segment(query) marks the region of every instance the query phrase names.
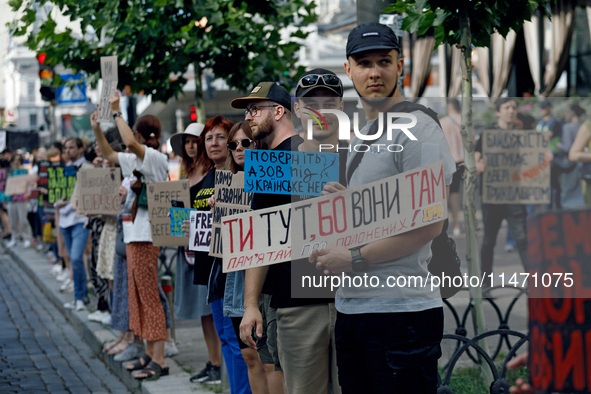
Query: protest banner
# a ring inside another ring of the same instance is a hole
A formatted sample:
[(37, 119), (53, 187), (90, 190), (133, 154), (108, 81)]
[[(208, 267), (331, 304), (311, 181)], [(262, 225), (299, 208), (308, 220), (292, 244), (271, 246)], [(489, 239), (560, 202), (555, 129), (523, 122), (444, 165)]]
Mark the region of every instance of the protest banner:
[(28, 169), (9, 169), (7, 172), (7, 176), (6, 180), (5, 189), (3, 196), (3, 201), (12, 202), (22, 202), (27, 201), (28, 197), (25, 193), (30, 194), (34, 187), (34, 182), (33, 184), (29, 184), (25, 187), (29, 189), (22, 193), (9, 195), (6, 195), (6, 191), (8, 190), (8, 185), (10, 181), (12, 184), (11, 178), (15, 177), (20, 176), (28, 175)]
[(60, 166), (60, 163), (52, 163), (52, 166), (47, 168), (48, 179), (47, 184), (48, 193), (47, 197), (47, 201), (49, 204), (53, 204), (65, 196), (66, 201), (70, 201), (76, 184), (76, 177), (77, 169), (73, 166)]
[(237, 214), (250, 211), (253, 194), (244, 192), (244, 172), (239, 172), (234, 174), (230, 171), (216, 171), (214, 197), (215, 195), (216, 203), (213, 209), (212, 237), (213, 243), (208, 255), (221, 258), (223, 257), (221, 218), (225, 216)]
[(117, 88), (118, 78), (118, 61), (117, 56), (100, 57), (101, 68), (102, 87), (99, 100), (98, 117), (98, 122), (111, 122), (113, 121), (111, 109), (108, 101), (111, 96), (113, 96), (112, 88)]
[[(52, 164), (48, 161), (39, 161), (38, 166), (39, 170), (37, 175), (38, 175), (37, 187), (47, 190), (48, 186), (48, 177), (47, 168)], [(45, 205), (46, 198), (44, 193), (40, 192), (38, 195), (38, 201), (40, 207)]]
[(188, 246), (190, 240), (186, 237), (173, 236), (171, 229), (170, 219), (168, 216), (172, 205), (171, 200), (179, 200), (183, 202), (184, 206), (190, 206), (189, 182), (185, 180), (170, 182), (160, 182), (150, 183), (146, 185), (148, 203), (149, 217), (151, 222), (152, 242), (154, 246)]
[(211, 211), (202, 211), (192, 210), (190, 214), (189, 250), (194, 251), (209, 252), (211, 242), (212, 220), (212, 215)]
[(37, 175), (23, 174), (25, 175), (17, 175), (9, 177), (6, 181), (5, 196), (24, 195), (30, 195), (32, 191), (36, 186), (37, 179)]
[(317, 152), (295, 152), (259, 150), (245, 150), (245, 192), (313, 196), (320, 196), (325, 184), (332, 181), (339, 182), (339, 159), (338, 154)]
[(550, 163), (544, 160), (544, 153), (549, 151), (548, 134), (535, 131), (511, 130), (485, 130), (482, 137), (483, 149), (483, 158), (486, 163), (486, 169), (483, 175), (483, 188), (482, 195), (483, 203), (494, 204), (545, 204), (550, 203)]
[(222, 227), (224, 259), (223, 271), (228, 272), (305, 258), (314, 250), (342, 246), (350, 248), (396, 235), (447, 219), (447, 201), (443, 161), (440, 161), (384, 179), (341, 192), (275, 207), (222, 218)]
[[(521, 286), (527, 285), (529, 298), (529, 364), (530, 384), (536, 389), (544, 392), (583, 393), (591, 392), (591, 320), (591, 225), (591, 209), (582, 210), (560, 211), (535, 216), (528, 221), (528, 236), (529, 272), (521, 274), (521, 278), (516, 278)], [(523, 277), (527, 277), (527, 282), (522, 285)]]
[(185, 236), (183, 231), (181, 227), (184, 221), (189, 221), (191, 212), (194, 209), (184, 208), (178, 208), (170, 207), (170, 214), (171, 234), (175, 236)]
[(77, 215), (117, 215), (121, 213), (121, 199), (118, 193), (121, 182), (121, 171), (117, 168), (82, 168), (78, 171), (77, 188), (78, 192)]

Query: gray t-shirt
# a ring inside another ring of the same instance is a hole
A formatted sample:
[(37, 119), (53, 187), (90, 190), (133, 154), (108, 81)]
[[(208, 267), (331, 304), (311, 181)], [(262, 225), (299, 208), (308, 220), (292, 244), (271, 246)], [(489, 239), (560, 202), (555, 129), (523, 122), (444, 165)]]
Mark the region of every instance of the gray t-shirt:
[[(431, 258), (431, 241), (410, 255), (394, 260), (377, 264), (370, 264), (367, 273), (368, 277), (375, 276), (379, 277), (379, 285), (375, 287), (342, 287), (337, 291), (335, 304), (338, 311), (347, 314), (415, 312), (443, 306), (438, 287), (431, 288), (431, 277), (428, 271), (428, 265)], [(355, 136), (351, 140), (350, 145), (366, 144), (371, 146), (371, 150), (364, 154), (348, 185), (351, 188), (393, 176), (440, 160), (444, 160), (445, 183), (450, 186), (456, 166), (443, 132), (433, 119), (420, 110), (412, 112), (417, 118), (417, 125), (410, 130), (418, 141), (411, 140), (400, 130), (393, 130), (392, 142), (387, 140), (386, 129), (380, 138), (374, 141), (364, 141)], [(387, 286), (388, 276), (421, 277), (426, 285), (422, 287), (418, 286), (394, 287)], [(403, 145), (403, 151), (398, 153), (389, 152), (386, 147), (393, 144)], [(377, 120), (371, 120), (359, 133), (367, 135), (371, 126)], [(347, 174), (356, 152), (351, 151), (347, 160)], [(408, 123), (408, 118), (401, 118), (395, 122)], [(384, 144), (378, 151), (377, 144)]]

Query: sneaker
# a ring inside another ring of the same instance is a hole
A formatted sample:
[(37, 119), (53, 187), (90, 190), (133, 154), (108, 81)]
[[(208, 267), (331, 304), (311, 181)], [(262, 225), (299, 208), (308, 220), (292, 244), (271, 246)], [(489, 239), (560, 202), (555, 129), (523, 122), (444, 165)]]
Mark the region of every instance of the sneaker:
[(14, 238), (10, 240), (6, 245), (7, 248), (11, 248), (15, 246), (16, 246), (17, 242)]
[(54, 264), (50, 270), (51, 275), (56, 276), (57, 276), (62, 273), (63, 269), (62, 265), (60, 264)]
[(197, 374), (191, 377), (190, 380), (192, 382), (204, 382), (204, 381), (209, 379), (209, 377), (208, 373), (213, 367), (213, 366), (210, 361), (208, 361), (203, 369)]
[(29, 248), (31, 245), (31, 241), (29, 240), (24, 240), (22, 244), (23, 247), (25, 248)]
[(63, 282), (63, 283), (60, 287), (60, 292), (72, 293), (74, 290), (74, 284), (72, 280), (68, 278), (67, 280)]
[(44, 245), (42, 243), (38, 243), (40, 244), (37, 244), (36, 249), (41, 252), (44, 248)]
[(63, 304), (64, 308), (69, 309), (76, 309), (76, 311), (82, 311), (87, 309), (82, 301), (83, 300), (77, 300), (75, 301), (70, 302)]
[(453, 236), (458, 236), (462, 233), (461, 232), (459, 228), (454, 228), (453, 232)]
[(515, 246), (511, 244), (506, 244), (505, 247), (505, 251), (507, 252), (511, 252), (515, 250)]
[(167, 357), (172, 357), (178, 354), (179, 352), (175, 344), (174, 340), (173, 340), (169, 343), (170, 342), (165, 342), (164, 356)]
[(107, 312), (104, 316), (102, 320), (101, 321), (102, 324), (107, 325), (111, 325), (111, 314)]
[(139, 353), (139, 351), (138, 346), (133, 343), (131, 343), (126, 347), (124, 351), (114, 356), (114, 360), (118, 362), (122, 362), (131, 360), (138, 357)]
[(68, 279), (69, 279), (70, 275), (70, 272), (68, 268), (67, 268), (63, 270), (61, 274), (56, 277), (56, 280), (59, 282), (63, 282)]
[(207, 379), (202, 382), (202, 383), (210, 385), (219, 384), (221, 384), (221, 368), (218, 366), (212, 366), (212, 368), (208, 371), (208, 375)]
[(88, 315), (88, 319), (92, 321), (98, 322), (102, 322), (103, 318), (109, 313), (107, 312), (105, 312), (98, 310)]

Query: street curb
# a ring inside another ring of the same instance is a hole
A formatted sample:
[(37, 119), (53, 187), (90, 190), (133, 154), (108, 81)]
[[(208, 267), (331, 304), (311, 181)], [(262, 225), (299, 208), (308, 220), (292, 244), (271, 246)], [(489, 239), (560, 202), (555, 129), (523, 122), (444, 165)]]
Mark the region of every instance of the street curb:
[[(163, 377), (156, 381), (147, 381), (139, 382), (124, 368), (128, 363), (115, 362), (114, 356), (102, 352), (103, 344), (117, 337), (110, 328), (98, 323), (90, 321), (86, 318), (88, 311), (80, 312), (64, 308), (64, 301), (58, 289), (51, 288), (46, 279), (52, 278), (48, 272), (44, 273), (32, 267), (34, 261), (40, 261), (44, 258), (36, 251), (32, 249), (12, 248), (7, 248), (4, 242), (0, 242), (4, 249), (32, 280), (36, 285), (64, 316), (71, 325), (85, 341), (95, 355), (113, 372), (130, 391), (136, 393), (141, 390), (141, 394), (170, 394), (172, 388), (177, 392), (190, 392), (196, 394), (212, 394), (211, 391), (203, 390), (189, 382), (188, 376), (173, 358), (167, 358), (166, 362), (171, 371), (171, 376)], [(48, 264), (43, 261), (44, 267)]]

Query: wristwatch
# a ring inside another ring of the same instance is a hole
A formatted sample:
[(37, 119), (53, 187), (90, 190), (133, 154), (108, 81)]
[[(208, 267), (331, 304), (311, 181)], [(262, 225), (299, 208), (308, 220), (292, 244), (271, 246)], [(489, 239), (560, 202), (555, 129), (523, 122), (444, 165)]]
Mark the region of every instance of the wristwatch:
[(358, 247), (351, 249), (352, 263), (352, 271), (355, 272), (366, 272), (368, 268), (369, 264), (365, 258), (363, 258), (360, 251), (361, 247)]
[(123, 113), (122, 115), (122, 112), (118, 111), (118, 112), (113, 114), (112, 116), (115, 121), (116, 119), (116, 117), (122, 117)]

